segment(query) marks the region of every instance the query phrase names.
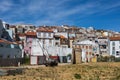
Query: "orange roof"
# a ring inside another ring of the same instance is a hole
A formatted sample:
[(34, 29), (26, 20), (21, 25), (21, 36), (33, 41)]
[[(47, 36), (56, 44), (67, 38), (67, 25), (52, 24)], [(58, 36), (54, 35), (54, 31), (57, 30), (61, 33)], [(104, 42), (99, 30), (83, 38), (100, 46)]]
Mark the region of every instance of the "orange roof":
[[(17, 42), (11, 42), (3, 39), (0, 39), (0, 43), (7, 43), (7, 44), (18, 44)], [(19, 44), (20, 44), (20, 43)]]
[(61, 34), (60, 38), (64, 39), (66, 38), (62, 35)]
[(110, 37), (108, 38), (112, 41), (115, 41), (120, 40), (120, 37)]
[(0, 44), (2, 42), (4, 42), (4, 40), (0, 40)]
[(22, 37), (26, 36), (25, 33), (20, 33), (18, 34), (21, 38)]
[(37, 29), (37, 32), (53, 32), (53, 30), (49, 28), (42, 28), (44, 27)]
[(37, 36), (36, 32), (30, 31), (29, 31), (25, 34), (28, 36)]
[(107, 37), (98, 37), (98, 39), (107, 39)]

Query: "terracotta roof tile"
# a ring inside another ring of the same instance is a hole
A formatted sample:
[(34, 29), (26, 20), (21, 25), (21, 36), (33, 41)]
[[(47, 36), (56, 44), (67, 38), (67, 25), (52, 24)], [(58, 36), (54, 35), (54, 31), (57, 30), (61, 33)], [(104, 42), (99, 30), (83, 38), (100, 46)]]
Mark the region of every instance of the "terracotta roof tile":
[(44, 27), (37, 29), (37, 32), (52, 32), (54, 31), (50, 28), (42, 28)]
[(11, 44), (19, 44), (16, 42), (12, 42), (2, 39), (0, 39), (0, 43), (4, 43)]
[(107, 39), (107, 37), (98, 37), (98, 39)]
[(112, 41), (115, 41), (120, 40), (120, 37), (110, 37), (108, 38)]
[(29, 30), (26, 34), (26, 36), (37, 36), (36, 32), (30, 31)]
[(61, 35), (60, 37), (61, 39), (65, 39), (65, 36)]
[(21, 38), (22, 37), (26, 36), (25, 33), (20, 33), (18, 34)]

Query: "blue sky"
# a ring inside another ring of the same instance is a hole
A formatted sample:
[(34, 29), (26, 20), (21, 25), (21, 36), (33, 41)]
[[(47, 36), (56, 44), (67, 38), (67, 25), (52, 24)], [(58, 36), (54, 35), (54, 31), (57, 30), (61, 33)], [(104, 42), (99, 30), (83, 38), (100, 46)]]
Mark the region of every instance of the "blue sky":
[(37, 26), (40, 25), (71, 25), (86, 27), (92, 26), (96, 28), (97, 29), (104, 29), (111, 30), (120, 31), (120, 0), (0, 0), (0, 18), (6, 22), (7, 22), (11, 24), (32, 24)]

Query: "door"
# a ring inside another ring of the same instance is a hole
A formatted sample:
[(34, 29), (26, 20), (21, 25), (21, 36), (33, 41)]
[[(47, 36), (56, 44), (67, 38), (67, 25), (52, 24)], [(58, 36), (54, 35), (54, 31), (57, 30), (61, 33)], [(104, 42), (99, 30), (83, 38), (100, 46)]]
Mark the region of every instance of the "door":
[(37, 64), (37, 56), (31, 56), (30, 59), (30, 64), (34, 65)]
[(44, 56), (38, 56), (38, 63), (39, 65), (43, 65), (46, 60), (46, 57)]

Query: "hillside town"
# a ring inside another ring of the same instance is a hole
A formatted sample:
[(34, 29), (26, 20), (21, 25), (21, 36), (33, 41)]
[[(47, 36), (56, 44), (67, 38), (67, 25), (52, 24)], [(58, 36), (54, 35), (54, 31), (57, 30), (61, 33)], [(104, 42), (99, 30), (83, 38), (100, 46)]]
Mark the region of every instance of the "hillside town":
[(95, 27), (89, 27), (87, 28), (83, 27), (71, 26), (67, 25), (57, 26), (48, 26), (46, 25), (42, 26), (38, 26), (22, 24), (14, 25), (6, 23), (1, 20), (0, 21), (0, 66), (13, 66), (24, 63), (25, 58), (28, 58), (30, 62), (29, 61), (29, 65), (43, 65), (45, 60), (49, 58), (55, 59), (60, 63), (82, 63), (96, 62), (100, 61), (100, 58), (108, 58), (112, 57), (113, 58), (111, 59), (103, 60), (104, 61), (114, 61), (112, 59), (118, 58), (120, 57), (120, 33), (118, 32), (107, 30), (103, 30), (105, 29), (99, 30), (93, 28)]

